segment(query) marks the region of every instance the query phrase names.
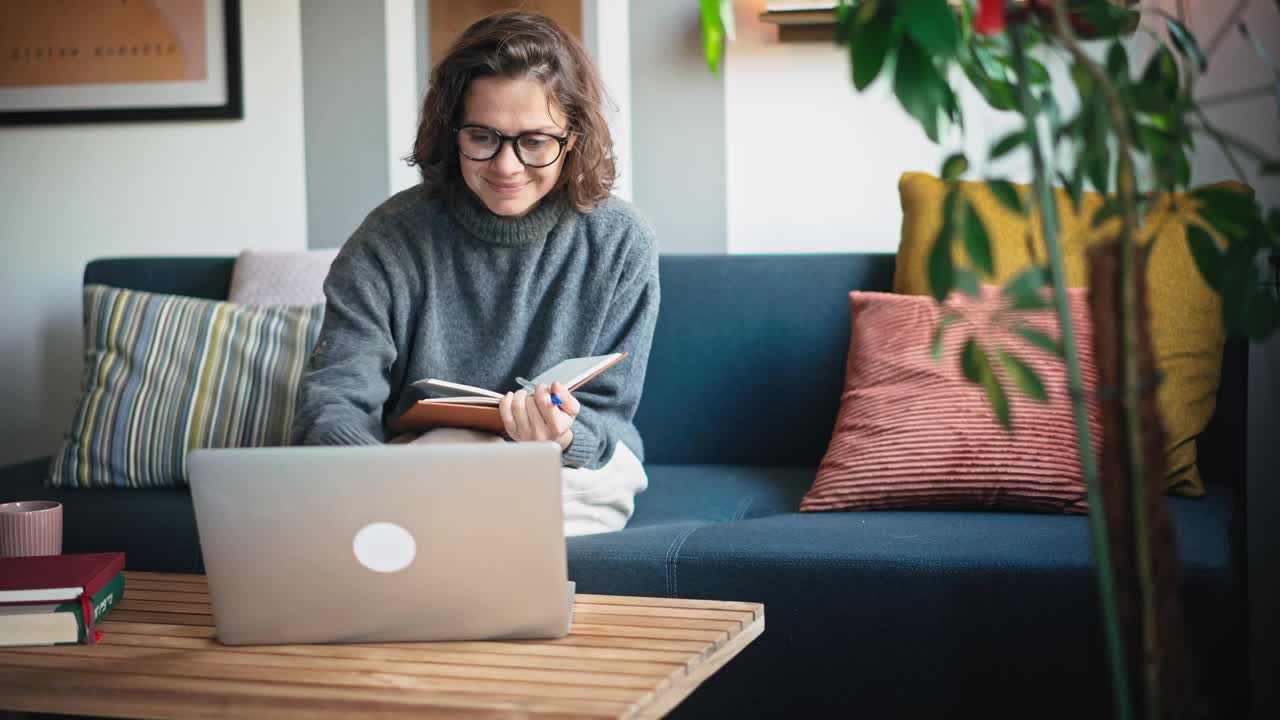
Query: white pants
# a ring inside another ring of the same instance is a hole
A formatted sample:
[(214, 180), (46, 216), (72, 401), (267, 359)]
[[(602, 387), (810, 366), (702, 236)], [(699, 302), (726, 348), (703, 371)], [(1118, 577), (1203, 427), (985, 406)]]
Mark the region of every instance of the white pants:
[[(566, 536), (613, 531), (623, 529), (633, 513), (635, 496), (647, 488), (647, 478), (642, 463), (624, 443), (619, 442), (610, 461), (600, 469), (562, 468), (562, 506)], [(426, 432), (412, 440), (410, 444), (427, 444), (465, 442), (506, 442), (502, 437), (486, 432), (456, 428), (439, 428)]]

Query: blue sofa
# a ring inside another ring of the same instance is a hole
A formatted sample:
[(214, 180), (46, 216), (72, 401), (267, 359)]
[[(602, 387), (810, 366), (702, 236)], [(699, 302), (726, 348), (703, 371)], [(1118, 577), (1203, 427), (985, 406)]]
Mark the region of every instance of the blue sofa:
[[(1108, 708), (1108, 689), (1087, 526), (1084, 517), (982, 512), (881, 512), (801, 514), (796, 509), (825, 450), (839, 403), (850, 331), (847, 291), (890, 289), (894, 256), (849, 254), (776, 256), (666, 256), (661, 259), (662, 304), (638, 423), (646, 445), (650, 489), (638, 498), (635, 516), (625, 531), (568, 540), (570, 573), (581, 592), (763, 601), (768, 625), (763, 635), (689, 698), (676, 712), (678, 717), (791, 716), (807, 714), (871, 717), (936, 717), (971, 710), (984, 717), (1102, 717)], [(1243, 716), (1248, 679), (1244, 539), (1246, 347), (1233, 341), (1227, 348), (1216, 416), (1201, 440), (1200, 457), (1210, 493), (1202, 499), (1169, 499), (1182, 558), (1189, 645), (1201, 674), (1200, 692), (1216, 717)], [(47, 459), (0, 469), (0, 497), (55, 498), (65, 505), (65, 551), (124, 550), (134, 570), (202, 571), (189, 494), (184, 490), (61, 490), (42, 487)], [(87, 265), (84, 281), (211, 298), (226, 298), (233, 258), (100, 259)]]

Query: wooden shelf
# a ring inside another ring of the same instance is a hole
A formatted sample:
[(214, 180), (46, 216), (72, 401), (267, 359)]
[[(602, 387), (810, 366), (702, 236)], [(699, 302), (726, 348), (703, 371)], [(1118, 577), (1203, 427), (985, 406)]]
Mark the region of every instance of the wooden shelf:
[(804, 10), (770, 11), (762, 12), (759, 16), (762, 21), (783, 26), (806, 25), (810, 26), (831, 25), (836, 24), (836, 12), (834, 8), (829, 10)]
[(761, 21), (778, 25), (778, 42), (835, 42), (836, 10), (795, 10), (762, 12), (759, 16)]

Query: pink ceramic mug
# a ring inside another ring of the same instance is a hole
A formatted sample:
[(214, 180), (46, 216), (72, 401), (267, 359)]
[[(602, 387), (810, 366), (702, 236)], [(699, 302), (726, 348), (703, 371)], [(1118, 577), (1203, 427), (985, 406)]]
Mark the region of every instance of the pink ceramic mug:
[(63, 509), (61, 504), (53, 501), (36, 500), (0, 503), (0, 557), (59, 555), (62, 550)]

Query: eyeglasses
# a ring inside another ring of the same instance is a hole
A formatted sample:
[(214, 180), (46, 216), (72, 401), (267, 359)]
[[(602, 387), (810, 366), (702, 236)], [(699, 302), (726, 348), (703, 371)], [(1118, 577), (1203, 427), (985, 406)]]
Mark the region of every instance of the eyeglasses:
[(568, 141), (568, 136), (561, 137), (539, 132), (524, 132), (514, 136), (507, 136), (492, 128), (478, 125), (463, 125), (455, 130), (460, 151), (467, 158), (477, 161), (488, 161), (498, 155), (504, 143), (511, 142), (518, 160), (527, 167), (536, 168), (546, 167), (557, 161)]

